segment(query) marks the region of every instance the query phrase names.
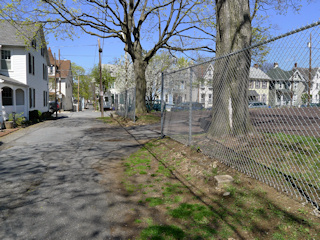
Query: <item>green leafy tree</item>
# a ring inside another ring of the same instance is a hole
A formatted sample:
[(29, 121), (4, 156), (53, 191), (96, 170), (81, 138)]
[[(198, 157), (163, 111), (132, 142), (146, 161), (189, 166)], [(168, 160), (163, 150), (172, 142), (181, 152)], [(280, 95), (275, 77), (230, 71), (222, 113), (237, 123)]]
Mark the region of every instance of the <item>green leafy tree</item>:
[(84, 68), (74, 63), (72, 63), (73, 81), (73, 96), (76, 100), (78, 97), (78, 84), (80, 84), (79, 87), (79, 96), (84, 98), (84, 99), (88, 100), (92, 98), (92, 88), (91, 77), (88, 75), (86, 75), (85, 70)]
[[(112, 82), (113, 84), (116, 78), (111, 75), (111, 71), (107, 67), (103, 67), (101, 70), (101, 74), (102, 78), (101, 78), (102, 80), (103, 92), (107, 91), (111, 86)], [(92, 79), (94, 79), (95, 82), (98, 86), (100, 83), (100, 74), (99, 67), (97, 64), (96, 67), (95, 65), (91, 71), (90, 75)]]

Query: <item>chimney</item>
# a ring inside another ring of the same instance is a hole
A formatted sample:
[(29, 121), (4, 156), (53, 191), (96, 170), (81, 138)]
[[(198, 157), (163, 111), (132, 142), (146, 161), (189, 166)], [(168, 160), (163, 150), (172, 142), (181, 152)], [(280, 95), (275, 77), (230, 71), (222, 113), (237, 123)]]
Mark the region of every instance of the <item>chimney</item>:
[(278, 63), (275, 62), (274, 64), (274, 68), (277, 68), (278, 67)]
[(294, 66), (294, 68), (297, 68), (297, 63), (295, 63)]
[(258, 68), (259, 67), (257, 63), (255, 65), (254, 63), (254, 68)]

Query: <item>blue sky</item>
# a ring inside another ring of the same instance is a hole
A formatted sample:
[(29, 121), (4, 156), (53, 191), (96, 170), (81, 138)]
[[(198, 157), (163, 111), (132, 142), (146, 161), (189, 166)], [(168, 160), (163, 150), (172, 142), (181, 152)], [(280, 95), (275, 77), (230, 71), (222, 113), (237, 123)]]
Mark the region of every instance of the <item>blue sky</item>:
[[(72, 40), (57, 40), (49, 36), (49, 41), (48, 48), (49, 46), (54, 54), (55, 52), (58, 59), (58, 51), (60, 48), (60, 59), (67, 59), (85, 68), (89, 72), (92, 67), (97, 64), (99, 60), (98, 47), (98, 38), (88, 35), (82, 34)], [(320, 20), (320, 1), (315, 0), (309, 5), (304, 4), (299, 14), (294, 13), (289, 11), (286, 15), (280, 15), (271, 10), (268, 11), (269, 17), (268, 22), (276, 26), (276, 28), (271, 30), (271, 35), (276, 36), (306, 25)], [(102, 59), (102, 64), (113, 63), (115, 58), (118, 58), (124, 54), (124, 45), (119, 39), (100, 39), (103, 48)]]

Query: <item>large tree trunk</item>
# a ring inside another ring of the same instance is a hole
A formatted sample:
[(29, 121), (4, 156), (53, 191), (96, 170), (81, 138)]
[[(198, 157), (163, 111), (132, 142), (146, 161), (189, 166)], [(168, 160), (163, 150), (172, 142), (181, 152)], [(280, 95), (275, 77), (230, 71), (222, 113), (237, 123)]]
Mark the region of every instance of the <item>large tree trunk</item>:
[(146, 98), (146, 79), (145, 72), (146, 74), (147, 63), (140, 58), (136, 58), (133, 62), (134, 68), (136, 87), (136, 114), (142, 114), (147, 112), (146, 103), (145, 96)]
[[(251, 61), (250, 51), (248, 50), (237, 54), (221, 58), (214, 63), (214, 70), (213, 87), (214, 91), (213, 102), (213, 116), (211, 125), (209, 130), (209, 134), (217, 137), (226, 134), (232, 134), (237, 135), (247, 133), (249, 128), (248, 107), (248, 91), (249, 73)], [(218, 58), (233, 52), (249, 47), (251, 43), (251, 25), (249, 4), (249, 0), (216, 0), (216, 13), (217, 25), (216, 48), (216, 57)]]

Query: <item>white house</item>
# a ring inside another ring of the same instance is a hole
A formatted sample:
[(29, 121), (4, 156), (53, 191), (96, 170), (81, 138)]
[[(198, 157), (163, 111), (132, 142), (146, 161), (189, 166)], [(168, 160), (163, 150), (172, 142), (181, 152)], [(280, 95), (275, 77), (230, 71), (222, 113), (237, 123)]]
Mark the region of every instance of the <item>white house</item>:
[[(73, 106), (72, 98), (73, 94), (73, 77), (71, 64), (70, 60), (56, 60), (52, 54), (50, 47), (48, 50), (48, 54), (50, 62), (48, 66), (48, 70), (50, 82), (49, 84), (50, 100), (54, 101), (56, 97), (60, 104), (60, 108), (64, 110), (72, 110)], [(57, 67), (57, 73), (54, 71)]]
[(0, 117), (0, 121), (8, 119), (9, 114), (13, 112), (18, 114), (22, 113), (28, 120), (29, 116), (29, 111), (36, 110), (43, 112), (48, 112), (48, 79), (47, 66), (49, 62), (48, 54), (44, 39), (44, 34), (42, 28), (38, 26), (33, 26), (13, 25), (5, 20), (0, 23), (0, 49), (1, 53), (0, 76), (0, 106), (2, 109), (2, 113)]

